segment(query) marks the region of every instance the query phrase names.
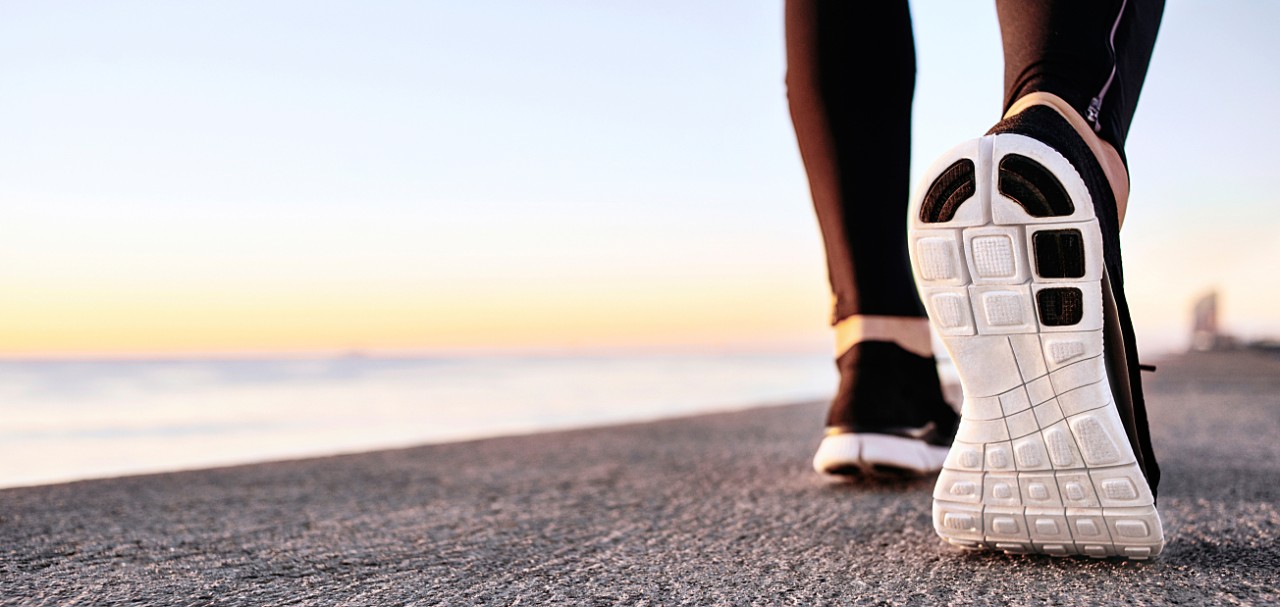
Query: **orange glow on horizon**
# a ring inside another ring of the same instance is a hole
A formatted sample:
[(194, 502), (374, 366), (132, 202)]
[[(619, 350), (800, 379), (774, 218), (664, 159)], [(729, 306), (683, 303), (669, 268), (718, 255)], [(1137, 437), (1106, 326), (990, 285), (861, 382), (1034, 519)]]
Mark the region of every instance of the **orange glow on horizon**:
[(649, 280), (629, 285), (545, 284), (536, 290), (532, 284), (454, 288), (439, 296), (425, 289), (372, 292), (357, 288), (342, 289), (329, 285), (300, 289), (252, 289), (239, 285), (137, 289), (82, 288), (31, 293), (23, 300), (10, 302), (0, 323), (0, 357), (271, 352), (328, 352), (404, 350), (719, 346), (730, 347), (808, 343), (826, 339), (827, 295), (819, 283), (804, 289), (795, 281), (736, 279), (711, 283), (682, 280)]

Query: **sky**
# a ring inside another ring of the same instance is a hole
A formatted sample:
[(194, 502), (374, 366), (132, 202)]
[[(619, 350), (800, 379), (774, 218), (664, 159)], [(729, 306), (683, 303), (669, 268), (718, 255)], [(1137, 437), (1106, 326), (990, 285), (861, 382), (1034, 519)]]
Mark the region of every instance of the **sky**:
[[(785, 103), (782, 2), (755, 0), (573, 2), (545, 0), (454, 2), (21, 2), (0, 0), (0, 294), (0, 357), (133, 356), (232, 353), (618, 348), (829, 349), (829, 297), (819, 236)], [(1128, 291), (1142, 345), (1162, 350), (1185, 346), (1192, 298), (1216, 287), (1227, 329), (1249, 338), (1280, 334), (1274, 263), (1280, 259), (1280, 195), (1271, 188), (1280, 130), (1280, 41), (1270, 30), (1280, 19), (1280, 3), (1170, 2), (1128, 146), (1133, 188), (1123, 237)], [(919, 62), (913, 143), (913, 176), (954, 143), (979, 135), (1000, 117), (1002, 69), (998, 31), (992, 2), (912, 2)]]

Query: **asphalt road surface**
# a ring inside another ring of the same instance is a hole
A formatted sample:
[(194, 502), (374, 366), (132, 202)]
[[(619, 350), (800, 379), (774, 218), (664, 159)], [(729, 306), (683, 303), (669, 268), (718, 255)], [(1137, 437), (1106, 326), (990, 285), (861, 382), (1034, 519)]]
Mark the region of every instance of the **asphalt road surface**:
[(337, 457), (94, 481), (0, 491), (0, 605), (183, 605), (187, 604), (506, 605), (1113, 604), (1275, 604), (1280, 595), (1280, 355), (1243, 352), (1189, 355), (1166, 361), (1147, 379), (1154, 438), (1164, 473), (1159, 505), (1170, 542), (1163, 555), (1150, 563), (961, 552), (940, 542), (930, 528), (931, 481), (830, 484), (812, 473), (808, 461), (819, 439), (824, 406), (812, 403), (641, 424), (449, 444)]

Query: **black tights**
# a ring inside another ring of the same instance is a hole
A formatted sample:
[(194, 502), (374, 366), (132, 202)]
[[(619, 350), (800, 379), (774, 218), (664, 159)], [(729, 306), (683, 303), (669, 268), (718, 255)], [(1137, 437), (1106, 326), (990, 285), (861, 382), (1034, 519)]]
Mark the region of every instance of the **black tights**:
[[(832, 323), (855, 314), (925, 317), (910, 272), (906, 241), (906, 207), (908, 202), (911, 113), (915, 76), (915, 51), (907, 1), (786, 0), (787, 89), (792, 116), (826, 250), (830, 284), (835, 297)], [(1048, 92), (1064, 99), (1122, 154), (1163, 12), (1163, 0), (1110, 0), (1095, 2), (1072, 0), (997, 0), (1005, 62), (1005, 109), (1030, 92)]]

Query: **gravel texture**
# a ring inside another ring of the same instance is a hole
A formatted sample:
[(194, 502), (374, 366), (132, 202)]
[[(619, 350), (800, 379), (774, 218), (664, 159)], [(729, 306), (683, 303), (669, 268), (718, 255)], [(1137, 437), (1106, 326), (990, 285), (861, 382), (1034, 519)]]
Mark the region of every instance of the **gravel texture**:
[(196, 605), (210, 604), (425, 605), (671, 605), (1186, 604), (1275, 604), (1280, 597), (1280, 356), (1241, 352), (1188, 355), (1164, 361), (1148, 380), (1155, 441), (1165, 473), (1159, 505), (1171, 543), (1160, 558), (1148, 563), (958, 552), (937, 540), (929, 519), (931, 480), (829, 484), (810, 470), (808, 461), (819, 440), (824, 406), (813, 403), (629, 425), (209, 470), (110, 479), (0, 491), (0, 605)]

